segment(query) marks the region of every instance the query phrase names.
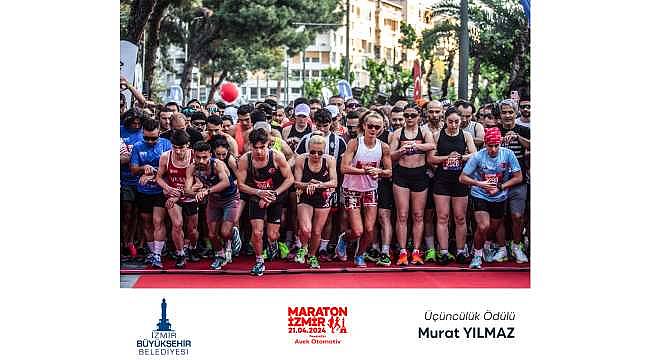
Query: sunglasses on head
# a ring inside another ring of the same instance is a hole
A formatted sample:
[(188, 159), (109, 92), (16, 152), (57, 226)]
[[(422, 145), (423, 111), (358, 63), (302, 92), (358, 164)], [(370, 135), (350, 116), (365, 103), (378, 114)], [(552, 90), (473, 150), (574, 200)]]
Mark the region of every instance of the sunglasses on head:
[(310, 150), (310, 154), (313, 155), (319, 155), (319, 156), (323, 155), (323, 151)]
[(368, 124), (366, 125), (368, 129), (372, 129), (377, 130), (381, 129), (382, 125), (378, 125)]
[(143, 136), (143, 139), (146, 141), (151, 141), (149, 142), (157, 141), (159, 138), (159, 136)]
[(416, 113), (405, 113), (404, 116), (404, 118), (408, 119), (412, 119), (418, 117), (418, 114)]

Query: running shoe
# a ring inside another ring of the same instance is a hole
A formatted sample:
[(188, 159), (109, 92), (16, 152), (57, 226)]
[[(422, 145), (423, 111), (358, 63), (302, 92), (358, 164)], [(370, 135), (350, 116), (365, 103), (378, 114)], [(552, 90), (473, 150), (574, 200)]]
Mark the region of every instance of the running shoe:
[(433, 249), (429, 249), (426, 251), (424, 261), (427, 262), (434, 262), (436, 257), (436, 253), (435, 249), (431, 248)]
[(302, 248), (299, 248), (294, 259), (295, 262), (297, 263), (304, 264), (305, 262), (305, 257), (307, 252), (306, 249)]
[(163, 267), (160, 255), (155, 254), (152, 256), (151, 263), (152, 267), (163, 269)]
[(460, 252), (462, 253), (457, 254), (455, 261), (459, 264), (464, 264), (468, 263), (469, 259), (469, 258), (465, 252)]
[(441, 265), (445, 265), (449, 264), (452, 260), (449, 253), (439, 253), (437, 257), (437, 264)]
[(332, 259), (330, 255), (326, 249), (320, 249), (318, 253), (319, 259), (321, 261), (329, 262)]
[(238, 227), (233, 227), (232, 234), (232, 250), (233, 256), (238, 256), (242, 248), (242, 242), (239, 231)]
[(215, 270), (219, 270), (224, 266), (227, 264), (227, 260), (225, 257), (217, 256), (214, 260), (214, 261), (210, 266), (211, 269)]
[(252, 275), (261, 276), (263, 275), (265, 270), (265, 266), (264, 262), (256, 262), (251, 271), (251, 273)]
[(197, 262), (201, 260), (201, 258), (199, 254), (198, 253), (197, 249), (189, 249), (185, 252), (187, 253), (187, 257), (190, 262)]
[(528, 262), (528, 259), (526, 255), (522, 250), (520, 246), (516, 245), (513, 248), (514, 256), (517, 264), (518, 263), (519, 264)]
[(290, 250), (286, 243), (282, 241), (277, 241), (278, 248), (279, 252), (279, 255), (281, 259), (286, 259), (290, 252)]
[(494, 257), (495, 251), (490, 247), (484, 247), (483, 250), (483, 259), (487, 262), (492, 262), (494, 261)]
[(152, 253), (148, 253), (145, 258), (144, 263), (146, 265), (152, 265), (153, 263), (154, 254)]
[(187, 258), (185, 254), (180, 254), (182, 255), (177, 255), (176, 260), (176, 268), (184, 268), (186, 264), (186, 258)]
[(225, 257), (226, 263), (232, 263), (232, 259), (233, 255), (232, 254), (232, 250), (226, 250), (225, 253)]
[(377, 265), (386, 266), (390, 266), (391, 264), (391, 260), (388, 254), (382, 253), (381, 253), (376, 263)]
[(408, 265), (408, 255), (405, 251), (404, 253), (400, 253), (398, 259), (396, 263), (396, 265), (400, 266), (404, 266)]
[(469, 266), (470, 269), (481, 269), (481, 265), (482, 261), (481, 256), (479, 256), (475, 255), (472, 260)]
[(503, 262), (508, 260), (507, 250), (502, 247), (500, 247), (493, 256), (492, 260), (498, 262)]
[(310, 269), (320, 269), (320, 265), (318, 260), (316, 256), (311, 256), (308, 258), (308, 262)]
[(355, 266), (359, 268), (363, 268), (367, 267), (363, 254), (359, 256), (355, 256), (354, 260)]
[(274, 242), (269, 244), (269, 250), (267, 254), (268, 254), (269, 260), (277, 259), (280, 253), (278, 241)]
[(415, 249), (412, 253), (412, 259), (411, 264), (416, 265), (423, 265), (424, 263), (423, 259), (422, 258), (418, 249)]
[(380, 254), (379, 250), (372, 248), (371, 248), (364, 254), (365, 260), (372, 262), (377, 262), (379, 258)]
[(342, 261), (347, 261), (347, 250), (346, 241), (344, 240), (345, 234), (346, 233), (341, 233), (338, 238), (337, 244), (335, 250), (337, 257)]

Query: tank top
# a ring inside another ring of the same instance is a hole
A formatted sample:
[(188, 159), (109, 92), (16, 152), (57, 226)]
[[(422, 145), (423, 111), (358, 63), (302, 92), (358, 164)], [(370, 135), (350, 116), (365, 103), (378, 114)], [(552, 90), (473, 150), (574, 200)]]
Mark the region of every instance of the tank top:
[[(405, 128), (402, 128), (399, 140), (399, 148), (408, 143), (413, 143), (420, 144), (424, 143), (424, 137), (419, 126), (417, 128), (417, 133), (414, 139), (408, 139), (405, 134)], [(426, 153), (420, 150), (415, 149), (407, 152), (402, 156), (407, 156), (420, 154), (424, 154)]]
[(248, 156), (248, 169), (246, 181), (246, 184), (254, 188), (262, 190), (275, 190), (281, 185), (284, 180), (278, 168), (275, 167), (273, 163), (273, 151), (269, 150), (267, 163), (263, 168), (259, 169), (254, 168), (253, 164), (252, 155), (249, 151)]
[(475, 138), (476, 136), (476, 122), (474, 121), (470, 121), (467, 127), (463, 129), (465, 131), (469, 133)]
[(287, 138), (289, 138), (296, 137), (300, 139), (305, 135), (312, 132), (312, 129), (310, 125), (307, 125), (304, 131), (300, 132), (296, 131), (295, 124), (293, 125), (291, 125), (290, 131)]
[(282, 152), (282, 139), (278, 137), (275, 137), (272, 143), (270, 143), (269, 147), (279, 152)]
[[(466, 153), (467, 147), (464, 134), (462, 130), (455, 136), (448, 136), (445, 130), (440, 130), (437, 146), (437, 156), (446, 156), (455, 151), (461, 155)], [(436, 178), (448, 182), (458, 183), (458, 179), (463, 167), (462, 161), (458, 160), (451, 161), (447, 160), (436, 167)]]
[[(196, 170), (195, 174), (198, 179), (207, 187), (212, 187), (221, 181), (216, 170), (216, 158), (211, 158), (209, 164), (208, 169), (204, 170)], [(216, 193), (211, 193), (210, 196), (216, 198), (225, 198), (231, 196), (237, 192), (237, 187), (235, 183), (236, 179), (233, 172), (226, 162), (226, 165), (230, 171), (229, 178), (229, 187), (220, 192)]]
[[(167, 180), (170, 186), (177, 189), (181, 190), (181, 194), (184, 192), (186, 176), (188, 167), (192, 161), (192, 150), (188, 150), (189, 155), (189, 159), (184, 166), (180, 166), (174, 163), (173, 155), (173, 151), (170, 151), (167, 163)], [(181, 195), (180, 202), (190, 202), (195, 201), (193, 197), (185, 195)]]
[[(358, 147), (350, 165), (362, 170), (365, 166), (379, 167), (381, 162), (382, 154), (382, 142), (377, 140), (373, 148), (368, 148), (364, 142), (364, 136), (360, 136), (357, 138), (358, 142)], [(374, 179), (370, 176), (365, 174), (361, 175), (351, 174), (344, 174), (343, 187), (350, 190), (361, 192), (376, 190), (378, 186), (378, 180)]]
[[(306, 183), (311, 180), (315, 180), (323, 182), (329, 181), (329, 171), (326, 158), (322, 158), (320, 170), (317, 172), (313, 172), (309, 167), (308, 161), (309, 162), (308, 158), (305, 158), (302, 175), (301, 182)], [(313, 196), (316, 197), (322, 197), (327, 198), (327, 196), (322, 195), (329, 189), (317, 189)], [(300, 197), (307, 197), (307, 193), (303, 193)]]

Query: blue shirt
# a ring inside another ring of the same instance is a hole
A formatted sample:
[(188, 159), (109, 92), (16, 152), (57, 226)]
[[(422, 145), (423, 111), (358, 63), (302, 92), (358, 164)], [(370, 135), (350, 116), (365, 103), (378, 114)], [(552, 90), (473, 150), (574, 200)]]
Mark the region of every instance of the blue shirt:
[[(465, 165), (463, 169), (463, 173), (478, 181), (488, 180), (496, 185), (501, 184), (511, 178), (513, 174), (521, 170), (519, 164), (513, 151), (506, 148), (500, 147), (496, 157), (490, 157), (486, 148), (481, 149), (473, 155)], [(477, 186), (471, 186), (471, 196), (491, 202), (501, 202), (507, 200), (508, 188), (498, 192), (494, 195), (490, 195), (483, 189)]]
[(142, 128), (133, 130), (128, 128), (127, 128), (123, 125), (121, 125), (120, 128), (120, 136), (123, 140), (124, 139), (128, 138), (138, 133), (142, 134)]
[[(131, 186), (135, 186), (138, 181), (138, 176), (132, 175), (128, 164), (123, 164), (125, 165), (121, 165), (120, 177), (120, 181), (121, 187)], [(124, 138), (124, 142), (128, 149), (128, 150), (132, 152), (134, 144), (140, 141), (143, 141), (143, 135), (142, 131), (137, 131), (128, 137)]]
[[(170, 141), (160, 137), (154, 145), (151, 145), (143, 141), (137, 142), (133, 147), (130, 164), (134, 166), (140, 166), (149, 165), (158, 170), (160, 157), (163, 152), (170, 150), (172, 146)], [(162, 193), (162, 190), (154, 180), (153, 180), (143, 185), (137, 182), (137, 191), (144, 194), (152, 195)]]

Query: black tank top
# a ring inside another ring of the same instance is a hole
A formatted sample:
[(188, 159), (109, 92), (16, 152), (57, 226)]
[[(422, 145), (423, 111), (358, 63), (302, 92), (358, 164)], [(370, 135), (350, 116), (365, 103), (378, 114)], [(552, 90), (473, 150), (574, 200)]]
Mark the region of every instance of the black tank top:
[(278, 168), (275, 167), (273, 163), (273, 151), (269, 149), (268, 162), (262, 169), (255, 169), (253, 165), (252, 154), (248, 152), (248, 169), (246, 181), (246, 184), (254, 188), (262, 190), (275, 190), (282, 184), (283, 180), (282, 176)]
[[(440, 130), (438, 141), (436, 154), (439, 156), (446, 156), (450, 154), (454, 151), (462, 155), (466, 153), (467, 147), (462, 129), (459, 132), (457, 136), (448, 136), (445, 130)], [(463, 166), (462, 161), (459, 160), (450, 162), (446, 161), (436, 167), (436, 178), (449, 182), (457, 183)]]
[(287, 138), (289, 138), (296, 137), (300, 139), (305, 135), (312, 132), (311, 126), (309, 125), (308, 124), (304, 131), (300, 132), (296, 131), (295, 124), (290, 126), (292, 127), (291, 128)]
[[(399, 149), (403, 146), (405, 142), (414, 142), (420, 144), (424, 143), (424, 137), (419, 126), (417, 127), (418, 131), (415, 138), (411, 139), (406, 138), (405, 132), (405, 128), (402, 128), (401, 131), (399, 142)], [(414, 150), (405, 153), (404, 156), (419, 154), (423, 154), (426, 153), (420, 150)]]
[(387, 144), (388, 144), (389, 131), (386, 129), (384, 129), (380, 135), (377, 138), (383, 142)]

